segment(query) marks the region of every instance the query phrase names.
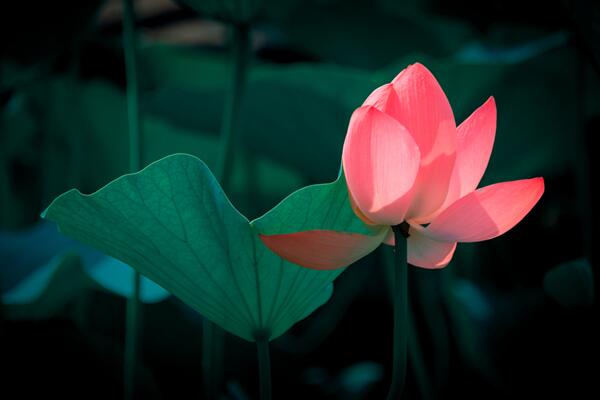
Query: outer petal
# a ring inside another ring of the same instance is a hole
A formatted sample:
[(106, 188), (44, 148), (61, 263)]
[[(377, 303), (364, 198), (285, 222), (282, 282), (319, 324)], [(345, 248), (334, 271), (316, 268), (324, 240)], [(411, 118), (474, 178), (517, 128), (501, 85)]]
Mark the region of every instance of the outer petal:
[[(456, 248), (457, 242), (452, 242), (438, 241), (428, 236), (426, 228), (416, 225), (411, 225), (409, 231), (410, 235), (407, 240), (408, 259), (408, 263), (415, 266), (430, 269), (437, 269), (445, 267), (450, 261)], [(392, 229), (389, 229), (386, 237), (384, 243), (391, 246), (395, 246), (395, 238)]]
[(387, 231), (383, 228), (378, 236), (371, 236), (353, 233), (344, 233), (335, 231), (323, 230), (302, 231), (288, 234), (266, 235), (260, 235), (261, 239), (266, 246), (281, 257), (289, 261), (304, 267), (322, 270), (328, 270), (342, 268), (347, 266), (370, 253), (380, 245)]
[(348, 198), (352, 209), (355, 215), (363, 222), (367, 225), (372, 226), (377, 225), (377, 224), (370, 220), (361, 210), (358, 206), (355, 201), (352, 197), (352, 195), (349, 190), (348, 193)]
[(486, 240), (499, 236), (509, 230), (522, 220), (538, 201), (544, 192), (544, 182), (543, 178), (528, 179), (506, 182), (490, 185), (473, 192), (458, 200), (440, 214), (426, 229), (428, 235), (441, 241), (475, 242)]
[(457, 129), (457, 147), (456, 160), (446, 199), (440, 209), (431, 215), (420, 219), (423, 223), (431, 221), (446, 208), (458, 199), (475, 190), (482, 178), (487, 167), (493, 147), (496, 129), (496, 106), (494, 98), (490, 97), (486, 102), (472, 113)]
[(353, 113), (344, 145), (342, 158), (344, 171), (351, 196), (366, 218), (376, 224), (385, 225), (394, 225), (403, 221), (410, 202), (410, 192), (419, 168), (419, 149), (406, 129), (395, 119), (371, 106), (362, 106)]
[(403, 124), (412, 135), (419, 148), (421, 156), (421, 167), (413, 190), (414, 196), (407, 218), (418, 220), (423, 216), (429, 215), (442, 205), (446, 197), (455, 159), (456, 147), (456, 127), (453, 113), (447, 98), (436, 79), (427, 68), (417, 63), (406, 68), (394, 79), (392, 83), (398, 99), (397, 106), (393, 96), (389, 96), (387, 112)]
[(427, 236), (423, 230), (425, 228), (416, 228), (412, 225), (409, 231), (410, 235), (407, 240), (408, 252), (408, 263), (415, 266), (430, 269), (437, 269), (445, 267), (451, 260), (455, 251), (457, 242), (448, 242), (438, 241)]
[(456, 164), (453, 175), (460, 181), (460, 191), (459, 198), (471, 192), (476, 189), (483, 176), (488, 164), (492, 150), (495, 138), (497, 114), (495, 100), (491, 96), (486, 102), (472, 113), (457, 129), (458, 136)]

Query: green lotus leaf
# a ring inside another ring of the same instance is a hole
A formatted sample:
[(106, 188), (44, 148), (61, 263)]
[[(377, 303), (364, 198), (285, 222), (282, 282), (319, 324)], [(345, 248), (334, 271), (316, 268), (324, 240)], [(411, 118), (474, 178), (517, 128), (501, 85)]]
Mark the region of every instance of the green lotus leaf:
[(302, 266), (319, 270), (333, 270), (348, 266), (367, 255), (377, 248), (386, 237), (389, 227), (365, 225), (353, 211), (343, 173), (340, 173), (337, 180), (331, 183), (308, 186), (294, 192), (273, 209), (252, 223), (253, 227), (258, 231), (263, 242), (274, 252), (287, 260)]
[(76, 190), (69, 191), (56, 198), (42, 216), (56, 222), (63, 233), (92, 246), (128, 264), (178, 297), (204, 316), (231, 333), (250, 341), (264, 335), (273, 340), (328, 300), (332, 292), (331, 283), (341, 271), (314, 271), (286, 262), (265, 247), (246, 218), (233, 207), (207, 166), (197, 158), (190, 155), (175, 154), (155, 162), (138, 173), (122, 176), (91, 195), (84, 195)]
[(344, 174), (340, 172), (338, 178), (333, 182), (325, 184), (318, 184), (305, 187), (292, 193), (266, 214), (252, 222), (253, 227), (263, 235), (274, 235), (315, 230), (327, 230), (371, 236), (381, 236), (384, 232), (380, 226), (368, 226), (358, 218), (352, 209), (348, 194), (346, 182)]

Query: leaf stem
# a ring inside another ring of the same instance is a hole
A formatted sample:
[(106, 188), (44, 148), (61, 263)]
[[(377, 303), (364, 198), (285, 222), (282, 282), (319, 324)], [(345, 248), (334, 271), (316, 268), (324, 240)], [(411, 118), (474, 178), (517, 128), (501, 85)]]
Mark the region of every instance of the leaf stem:
[[(133, 0), (123, 0), (123, 44), (125, 59), (127, 108), (129, 132), (129, 169), (132, 173), (141, 170), (141, 130), (139, 104), (139, 92), (137, 62), (137, 42), (135, 26), (135, 16)], [(141, 275), (135, 270), (132, 296), (128, 298), (126, 312), (125, 352), (124, 357), (124, 382), (125, 400), (133, 399), (135, 395), (135, 385), (136, 367), (139, 354), (139, 336), (141, 315), (140, 287), (141, 283)]]
[[(239, 132), (239, 119), (247, 75), (251, 45), (250, 40), (250, 30), (247, 24), (237, 24), (233, 26), (232, 45), (233, 67), (232, 86), (226, 102), (223, 117), (221, 132), (219, 153), (215, 170), (215, 176), (224, 190), (228, 192), (231, 176), (231, 171), (233, 147)], [(221, 328), (205, 318), (203, 325), (203, 375), (205, 386), (205, 394), (208, 399), (218, 398), (222, 383), (224, 333)]]
[(204, 317), (203, 323), (202, 352), (202, 368), (204, 387), (205, 398), (211, 400), (220, 398), (220, 393), (222, 388), (223, 374), (223, 359), (224, 337), (224, 331), (218, 326)]
[(271, 369), (269, 347), (269, 341), (267, 335), (260, 335), (256, 340), (258, 357), (260, 386), (260, 400), (271, 400), (272, 396), (271, 391)]
[(393, 310), (394, 316), (393, 339), (393, 355), (392, 378), (387, 398), (389, 400), (393, 400), (400, 399), (404, 388), (405, 383), (407, 360), (408, 324), (407, 316), (408, 312), (407, 280), (406, 239), (408, 236), (408, 227), (405, 222), (392, 227), (395, 239), (395, 267), (393, 270), (394, 281), (393, 292)]

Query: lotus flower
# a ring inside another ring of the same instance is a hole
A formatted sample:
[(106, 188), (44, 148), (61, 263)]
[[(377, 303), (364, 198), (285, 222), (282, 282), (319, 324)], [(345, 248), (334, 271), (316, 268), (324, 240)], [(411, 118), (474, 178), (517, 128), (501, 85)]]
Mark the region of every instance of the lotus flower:
[(330, 269), (346, 266), (349, 261), (373, 250), (373, 239), (393, 244), (394, 237), (390, 227), (403, 224), (407, 233), (408, 263), (425, 268), (442, 268), (450, 262), (458, 242), (476, 242), (494, 238), (510, 230), (533, 208), (543, 194), (544, 182), (542, 177), (499, 183), (477, 189), (491, 155), (496, 129), (496, 105), (492, 96), (457, 127), (450, 104), (438, 82), (427, 68), (417, 63), (406, 68), (391, 82), (376, 89), (352, 115), (343, 149), (342, 162), (352, 208), (358, 217), (373, 228), (387, 229), (387, 234), (371, 237), (334, 231), (322, 230), (275, 236), (263, 236), (263, 240), (272, 250), (291, 261), (309, 268)]

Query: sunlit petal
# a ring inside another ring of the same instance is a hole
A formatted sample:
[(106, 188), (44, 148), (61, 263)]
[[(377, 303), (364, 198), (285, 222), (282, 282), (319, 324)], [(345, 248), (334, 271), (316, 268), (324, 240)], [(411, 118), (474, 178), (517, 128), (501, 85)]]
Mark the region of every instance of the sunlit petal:
[(394, 225), (403, 221), (410, 202), (410, 192), (419, 168), (419, 149), (405, 127), (393, 118), (371, 106), (362, 106), (353, 113), (344, 145), (342, 160), (347, 183), (351, 196), (366, 218), (374, 223), (382, 225)]
[(416, 63), (403, 70), (392, 82), (398, 99), (397, 107), (393, 96), (387, 96), (391, 99), (387, 112), (403, 124), (413, 137), (419, 148), (421, 156), (420, 162), (421, 166), (413, 191), (415, 196), (406, 217), (413, 219), (428, 215), (438, 209), (443, 203), (446, 196), (455, 160), (456, 148), (456, 127), (453, 113), (447, 98), (439, 84), (430, 71), (421, 64)]
[(544, 178), (534, 178), (500, 183), (484, 187), (468, 194), (451, 205), (438, 216), (427, 228), (428, 235), (441, 241), (475, 242), (489, 239), (499, 236), (512, 228), (525, 217), (538, 201), (544, 192)]

